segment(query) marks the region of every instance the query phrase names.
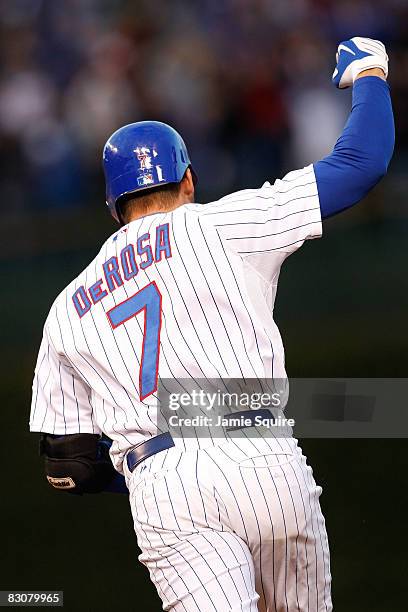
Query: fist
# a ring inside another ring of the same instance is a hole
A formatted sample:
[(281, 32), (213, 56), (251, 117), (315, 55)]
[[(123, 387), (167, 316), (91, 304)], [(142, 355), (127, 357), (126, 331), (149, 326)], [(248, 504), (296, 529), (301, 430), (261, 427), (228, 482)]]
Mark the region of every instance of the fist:
[(383, 70), (387, 78), (388, 74), (388, 58), (384, 44), (382, 42), (368, 38), (355, 37), (339, 44), (336, 56), (337, 65), (334, 71), (332, 78), (333, 83), (339, 88), (346, 88), (352, 86), (357, 76), (363, 71), (375, 68), (379, 68)]

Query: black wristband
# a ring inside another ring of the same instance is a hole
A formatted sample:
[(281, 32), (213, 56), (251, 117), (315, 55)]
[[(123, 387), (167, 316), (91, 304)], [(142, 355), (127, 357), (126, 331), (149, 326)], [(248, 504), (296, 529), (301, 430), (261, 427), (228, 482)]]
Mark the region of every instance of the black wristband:
[(91, 493), (97, 493), (103, 491), (115, 477), (115, 471), (107, 453), (101, 453), (98, 444), (100, 437), (94, 434), (75, 434), (63, 436), (55, 436), (43, 433), (40, 444), (40, 452), (45, 455), (45, 466), (47, 481), (55, 488), (76, 494)]

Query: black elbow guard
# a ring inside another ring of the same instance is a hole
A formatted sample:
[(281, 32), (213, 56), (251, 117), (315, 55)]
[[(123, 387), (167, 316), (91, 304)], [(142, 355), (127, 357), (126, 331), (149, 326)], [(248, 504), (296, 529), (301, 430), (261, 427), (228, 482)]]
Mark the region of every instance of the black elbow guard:
[(46, 477), (50, 485), (57, 489), (77, 494), (102, 492), (113, 479), (116, 473), (109, 456), (108, 447), (104, 444), (100, 444), (100, 436), (92, 434), (80, 434), (57, 436), (49, 434), (43, 434), (40, 443), (40, 453), (45, 456), (45, 465)]

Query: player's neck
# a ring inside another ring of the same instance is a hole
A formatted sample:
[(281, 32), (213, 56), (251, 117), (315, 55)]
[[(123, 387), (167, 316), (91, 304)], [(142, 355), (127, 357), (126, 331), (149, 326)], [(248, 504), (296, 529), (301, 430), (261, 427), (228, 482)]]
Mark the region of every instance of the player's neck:
[(170, 212), (184, 205), (192, 202), (192, 200), (181, 194), (180, 197), (176, 199), (171, 203), (161, 204), (163, 203), (158, 203), (149, 207), (145, 210), (140, 212), (136, 210), (132, 213), (128, 222), (131, 222), (146, 216), (150, 216), (156, 214), (165, 213)]

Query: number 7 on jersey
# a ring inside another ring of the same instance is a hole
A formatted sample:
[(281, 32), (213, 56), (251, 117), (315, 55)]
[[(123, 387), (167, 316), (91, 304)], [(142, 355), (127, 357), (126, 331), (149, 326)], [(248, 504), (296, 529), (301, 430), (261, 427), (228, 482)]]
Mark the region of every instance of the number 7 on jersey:
[(106, 313), (113, 330), (133, 317), (137, 316), (140, 312), (144, 311), (144, 326), (142, 350), (141, 363), (139, 374), (139, 392), (141, 401), (153, 393), (157, 390), (160, 343), (161, 318), (162, 310), (162, 296), (155, 282), (153, 281), (135, 294), (119, 304)]

